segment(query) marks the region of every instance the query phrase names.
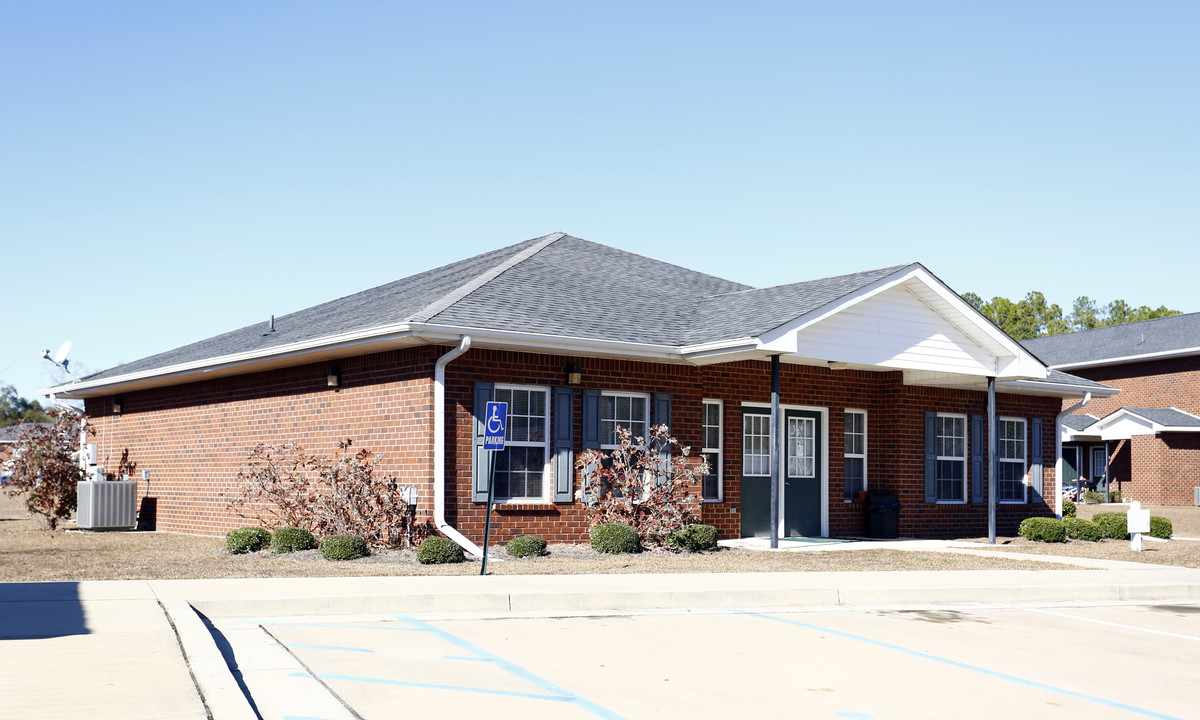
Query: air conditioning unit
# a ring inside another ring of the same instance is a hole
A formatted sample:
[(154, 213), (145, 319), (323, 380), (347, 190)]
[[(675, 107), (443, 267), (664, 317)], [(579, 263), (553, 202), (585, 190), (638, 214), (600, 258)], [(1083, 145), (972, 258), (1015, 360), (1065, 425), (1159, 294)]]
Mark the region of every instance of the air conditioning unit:
[(111, 482), (80, 482), (77, 487), (78, 499), (77, 526), (82, 529), (109, 529), (134, 528), (137, 524), (136, 502), (137, 498), (137, 481), (113, 481)]
[(1194, 487), (1194, 505), (1200, 508), (1200, 487)]

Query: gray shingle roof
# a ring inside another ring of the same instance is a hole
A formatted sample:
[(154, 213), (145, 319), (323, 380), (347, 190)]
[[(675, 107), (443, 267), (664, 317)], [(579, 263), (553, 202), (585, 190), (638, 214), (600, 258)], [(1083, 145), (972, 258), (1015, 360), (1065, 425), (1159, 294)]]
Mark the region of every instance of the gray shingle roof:
[(760, 289), (753, 288), (702, 298), (696, 308), (694, 323), (684, 337), (685, 344), (694, 344), (708, 341), (760, 335), (905, 269), (911, 266), (897, 266), (833, 277)]
[(1021, 342), (1027, 349), (1045, 363), (1052, 366), (1070, 366), (1118, 358), (1163, 353), (1169, 353), (1200, 347), (1200, 312), (1127, 324), (1031, 339)]
[(1157, 424), (1170, 427), (1195, 427), (1200, 428), (1200, 419), (1180, 410), (1173, 408), (1154, 408), (1126, 407), (1122, 409), (1151, 421)]
[(1099, 418), (1093, 415), (1087, 414), (1076, 414), (1064, 417), (1062, 421), (1063, 425), (1072, 430), (1079, 431), (1095, 423)]

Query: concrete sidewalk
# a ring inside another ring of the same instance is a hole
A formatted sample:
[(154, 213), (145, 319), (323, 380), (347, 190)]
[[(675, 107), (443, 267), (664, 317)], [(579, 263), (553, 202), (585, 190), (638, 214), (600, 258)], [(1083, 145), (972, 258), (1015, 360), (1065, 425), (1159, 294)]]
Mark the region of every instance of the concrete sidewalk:
[[(198, 611), (211, 619), (305, 616), (397, 614), (431, 617), (462, 615), (538, 617), (613, 613), (718, 611), (732, 607), (747, 609), (906, 607), (985, 604), (1162, 603), (1200, 603), (1200, 569), (1041, 556), (1033, 559), (1086, 566), (1076, 570), (775, 573), (720, 574), (413, 577), (111, 581), (0, 584), (0, 707), (17, 718), (255, 718)], [(943, 551), (987, 554), (986, 549), (946, 547)]]

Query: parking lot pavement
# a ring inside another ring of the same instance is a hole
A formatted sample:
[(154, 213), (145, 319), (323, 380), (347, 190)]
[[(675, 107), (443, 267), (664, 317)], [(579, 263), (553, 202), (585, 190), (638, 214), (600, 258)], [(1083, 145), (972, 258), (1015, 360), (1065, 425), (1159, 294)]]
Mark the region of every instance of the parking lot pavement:
[[(1194, 690), (1200, 677), (1200, 604), (849, 610), (683, 612), (563, 618), (422, 619), (411, 616), (220, 620), (216, 626), (228, 640), (262, 718), (389, 718), (416, 713), (451, 718), (661, 718), (742, 717), (770, 712), (779, 717), (881, 720), (896, 718), (1090, 718), (1195, 718)], [(273, 675), (249, 664), (276, 652)]]

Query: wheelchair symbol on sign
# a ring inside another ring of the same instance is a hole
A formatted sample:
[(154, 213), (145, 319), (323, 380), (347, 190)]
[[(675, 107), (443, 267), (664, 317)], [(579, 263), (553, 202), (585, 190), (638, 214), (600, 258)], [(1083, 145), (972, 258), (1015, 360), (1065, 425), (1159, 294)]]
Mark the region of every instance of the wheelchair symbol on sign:
[(485, 409), (485, 419), (484, 428), (485, 432), (484, 443), (484, 450), (504, 450), (504, 441), (506, 429), (507, 411), (507, 402), (488, 402)]

